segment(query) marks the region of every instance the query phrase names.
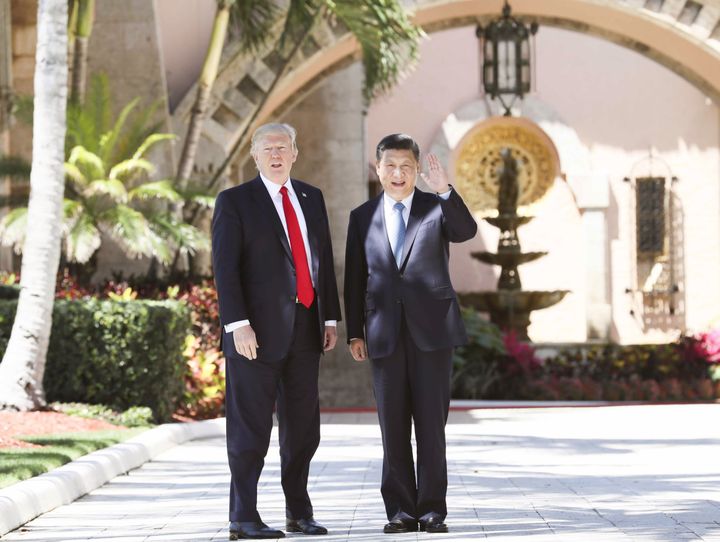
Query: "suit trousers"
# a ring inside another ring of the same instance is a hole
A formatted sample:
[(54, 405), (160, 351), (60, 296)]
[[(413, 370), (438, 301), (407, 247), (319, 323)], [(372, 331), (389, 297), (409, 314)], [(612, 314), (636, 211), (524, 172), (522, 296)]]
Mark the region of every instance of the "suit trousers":
[[(449, 410), (452, 349), (421, 351), (411, 338), (403, 313), (397, 347), (391, 356), (372, 360), (374, 391), (382, 435), (384, 455), (381, 490), (388, 518), (419, 519), (430, 513), (445, 517), (447, 513), (446, 499), (447, 479), (445, 428)], [(413, 421), (417, 448), (417, 483), (411, 443), (411, 433)]]
[(260, 521), (257, 505), (257, 486), (269, 445), (273, 423), (272, 419), (273, 407), (277, 404), (281, 466), (281, 481), (286, 501), (286, 516), (292, 519), (309, 518), (314, 514), (307, 489), (310, 462), (320, 442), (320, 423), (318, 389), (319, 359), (321, 352), (317, 306), (315, 302), (309, 309), (297, 303), (292, 343), (288, 354), (282, 359), (270, 362), (249, 359), (237, 354), (226, 359), (226, 402), (227, 448), (231, 477), (229, 521)]

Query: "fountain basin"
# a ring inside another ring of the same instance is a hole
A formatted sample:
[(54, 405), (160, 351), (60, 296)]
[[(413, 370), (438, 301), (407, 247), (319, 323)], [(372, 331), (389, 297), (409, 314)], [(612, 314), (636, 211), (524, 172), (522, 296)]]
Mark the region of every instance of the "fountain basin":
[(497, 265), (510, 268), (515, 267), (521, 264), (536, 260), (547, 254), (547, 252), (529, 252), (525, 253), (517, 252), (508, 252), (498, 251), (498, 253), (482, 252), (475, 252), (471, 253), (472, 257), (487, 264)]
[(530, 314), (533, 310), (537, 310), (549, 307), (561, 301), (570, 292), (566, 290), (542, 291), (514, 290), (504, 290), (500, 289), (495, 291), (471, 292), (458, 293), (458, 297), (462, 305), (471, 307), (479, 311), (489, 313), (491, 321), (504, 331), (515, 330), (520, 340), (528, 340), (527, 329), (530, 323)]

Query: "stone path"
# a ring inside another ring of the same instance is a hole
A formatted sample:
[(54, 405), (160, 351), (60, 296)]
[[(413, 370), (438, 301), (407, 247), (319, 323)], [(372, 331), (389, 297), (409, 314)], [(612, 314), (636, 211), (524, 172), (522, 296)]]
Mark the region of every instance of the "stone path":
[[(324, 538), (290, 534), (287, 539), (338, 541), (478, 540), (488, 538), (500, 541), (659, 541), (720, 540), (720, 405), (663, 405), (568, 408), (487, 408), (453, 412), (447, 429), (449, 449), (448, 534), (382, 535), (385, 520), (379, 489), (382, 452), (375, 413), (323, 414), (322, 441), (311, 470), (310, 490), (317, 518), (331, 530)], [(81, 540), (104, 541), (203, 541), (227, 539), (227, 488), (229, 479), (223, 436), (187, 442), (166, 451), (144, 466), (114, 480), (71, 504), (56, 509), (2, 537), (2, 541), (63, 542)], [(279, 460), (275, 436), (260, 483), (259, 508), (265, 522), (274, 527), (284, 527), (284, 505), (279, 480)]]

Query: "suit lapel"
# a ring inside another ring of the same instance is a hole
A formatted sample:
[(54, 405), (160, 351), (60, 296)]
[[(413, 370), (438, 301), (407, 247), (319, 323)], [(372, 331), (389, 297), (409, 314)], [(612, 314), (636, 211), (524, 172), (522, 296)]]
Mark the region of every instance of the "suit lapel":
[(293, 262), (292, 254), (287, 236), (281, 222), (274, 204), (265, 186), (259, 176), (250, 181), (253, 185), (253, 191), (255, 200), (263, 211), (262, 214), (267, 217), (271, 223), (288, 258)]
[(415, 189), (410, 211), (406, 232), (403, 250), (403, 259), (401, 269), (405, 264), (409, 255), (419, 228), (426, 214), (432, 205), (432, 199), (425, 193), (419, 190)]
[(317, 284), (319, 268), (319, 246), (318, 217), (315, 211), (314, 204), (310, 201), (310, 197), (291, 179), (292, 186), (298, 198), (299, 203), (302, 210), (305, 221), (308, 234), (308, 241), (310, 246), (312, 275), (316, 285)]

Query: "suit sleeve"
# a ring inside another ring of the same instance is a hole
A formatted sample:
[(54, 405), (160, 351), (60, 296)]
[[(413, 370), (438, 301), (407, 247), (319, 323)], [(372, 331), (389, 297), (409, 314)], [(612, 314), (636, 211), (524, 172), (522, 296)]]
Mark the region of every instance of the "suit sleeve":
[(242, 223), (237, 213), (237, 209), (226, 192), (221, 192), (216, 200), (212, 224), (212, 257), (214, 274), (219, 303), (221, 325), (249, 319), (246, 309), (242, 285), (241, 264), (242, 260), (243, 232)]
[(341, 312), (334, 265), (334, 260), (328, 215), (322, 192), (320, 195), (321, 203), (325, 224), (327, 242), (323, 248), (322, 262), (324, 279), (323, 279), (321, 295), (322, 295), (324, 311), (323, 320), (332, 320), (341, 321)]
[(453, 188), (448, 199), (439, 198), (443, 214), (443, 230), (448, 241), (458, 243), (471, 239), (476, 235), (478, 226), (471, 213), (462, 199)]
[(364, 298), (367, 287), (367, 265), (364, 250), (364, 244), (360, 234), (355, 213), (351, 213), (349, 221), (346, 247), (345, 264), (344, 297), (348, 344), (352, 338), (365, 338), (364, 328), (365, 322), (365, 305)]

